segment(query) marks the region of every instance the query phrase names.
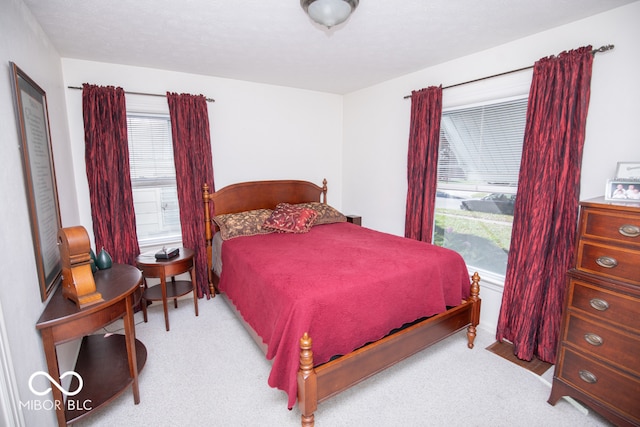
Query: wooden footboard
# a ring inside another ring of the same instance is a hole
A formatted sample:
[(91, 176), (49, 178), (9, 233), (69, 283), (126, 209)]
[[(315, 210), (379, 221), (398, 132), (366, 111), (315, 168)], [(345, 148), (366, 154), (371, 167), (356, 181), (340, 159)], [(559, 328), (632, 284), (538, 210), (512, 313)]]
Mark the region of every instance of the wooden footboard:
[(313, 363), (312, 340), (306, 332), (300, 340), (300, 368), (298, 374), (298, 403), (301, 414), (301, 423), (303, 427), (312, 427), (314, 423), (314, 413), (319, 403), (422, 350), (467, 327), (468, 347), (473, 349), (476, 332), (476, 327), (479, 323), (481, 301), (479, 297), (479, 274), (474, 272), (471, 285), (470, 297), (460, 305), (401, 330), (344, 356), (314, 368)]

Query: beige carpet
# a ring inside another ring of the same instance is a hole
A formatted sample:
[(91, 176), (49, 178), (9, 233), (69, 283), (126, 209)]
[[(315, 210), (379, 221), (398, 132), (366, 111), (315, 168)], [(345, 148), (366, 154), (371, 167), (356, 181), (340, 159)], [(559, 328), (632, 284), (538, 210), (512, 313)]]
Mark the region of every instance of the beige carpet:
[[(199, 301), (200, 315), (196, 318), (189, 295), (177, 308), (169, 307), (171, 331), (165, 331), (161, 303), (149, 306), (149, 323), (142, 322), (142, 313), (136, 313), (136, 335), (148, 350), (148, 361), (140, 374), (140, 404), (135, 406), (130, 388), (103, 408), (77, 423), (73, 427), (108, 427), (121, 426), (144, 427), (300, 427), (300, 414), (297, 408), (287, 410), (285, 393), (268, 387), (267, 380), (271, 365), (222, 299)], [(547, 403), (550, 391), (548, 375), (538, 376), (484, 349), (495, 340), (494, 335), (479, 328), (475, 349), (468, 349), (465, 330), (340, 394), (320, 404), (316, 416), (316, 427), (351, 427), (356, 426), (389, 427), (550, 427), (607, 427), (611, 425), (591, 412), (579, 410), (563, 398), (554, 407)], [(110, 332), (120, 332), (120, 321), (106, 328)]]

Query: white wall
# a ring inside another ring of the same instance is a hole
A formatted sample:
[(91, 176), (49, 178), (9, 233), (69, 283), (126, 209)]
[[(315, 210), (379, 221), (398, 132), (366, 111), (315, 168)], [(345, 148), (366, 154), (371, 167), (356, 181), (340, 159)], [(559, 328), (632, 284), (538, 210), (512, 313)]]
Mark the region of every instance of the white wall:
[[(21, 0), (1, 0), (0, 24), (0, 127), (2, 131), (0, 180), (3, 202), (0, 206), (0, 233), (4, 247), (0, 261), (0, 276), (3, 282), (0, 287), (1, 319), (5, 328), (8, 346), (6, 350), (13, 363), (15, 383), (20, 400), (25, 401), (36, 398), (28, 389), (28, 379), (33, 372), (46, 369), (40, 335), (35, 329), (35, 325), (44, 307), (40, 296), (23, 174), (22, 163), (10, 75), (9, 61), (14, 62), (46, 92), (49, 113), (54, 160), (56, 168), (63, 225), (76, 224), (79, 219), (73, 178), (62, 77), (60, 57)], [(35, 426), (53, 425), (55, 421), (54, 414), (50, 411), (25, 410), (23, 412), (26, 425)]]
[[(615, 50), (595, 55), (593, 68), (591, 99), (589, 110), (582, 170), (581, 199), (604, 195), (605, 181), (614, 176), (617, 161), (640, 160), (640, 156), (636, 123), (640, 114), (640, 80), (637, 73), (640, 68), (640, 50), (637, 45), (640, 38), (640, 1), (632, 4), (485, 51), (416, 72), (345, 96), (344, 100), (343, 209), (361, 214), (365, 226), (400, 235), (404, 235), (404, 224), (407, 183), (407, 153), (411, 100), (402, 98), (415, 90), (434, 85), (446, 86), (532, 65), (540, 58), (589, 44), (595, 48), (608, 44), (615, 44)], [(501, 298), (501, 287), (486, 284), (480, 288), (483, 299), (482, 326), (490, 331), (495, 331)], [(451, 101), (449, 89), (443, 91), (443, 104), (445, 109)]]
[[(323, 178), (328, 180), (330, 202), (339, 209), (342, 198), (342, 97), (337, 95), (161, 70), (70, 59), (62, 59), (65, 86), (80, 86), (84, 83), (120, 86), (126, 91), (162, 94), (170, 92), (201, 94), (215, 99), (215, 103), (208, 103), (215, 183), (217, 188), (241, 181), (272, 179), (305, 179), (321, 185)], [(76, 183), (82, 223), (87, 229), (91, 228), (90, 206), (84, 161), (84, 143), (81, 90), (67, 89), (67, 105)], [(160, 97), (138, 96), (126, 95), (127, 107), (141, 111), (168, 111), (166, 98)]]

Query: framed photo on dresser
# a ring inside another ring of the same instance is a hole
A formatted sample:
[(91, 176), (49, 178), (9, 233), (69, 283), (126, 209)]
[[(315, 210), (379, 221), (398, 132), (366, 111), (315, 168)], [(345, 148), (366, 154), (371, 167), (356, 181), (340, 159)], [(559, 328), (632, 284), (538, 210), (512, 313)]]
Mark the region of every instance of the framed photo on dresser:
[(605, 200), (614, 201), (621, 201), (636, 202), (640, 203), (640, 181), (621, 179), (608, 180), (605, 190)]
[(640, 160), (635, 162), (618, 162), (616, 172), (615, 178), (621, 180), (627, 180), (640, 181)]

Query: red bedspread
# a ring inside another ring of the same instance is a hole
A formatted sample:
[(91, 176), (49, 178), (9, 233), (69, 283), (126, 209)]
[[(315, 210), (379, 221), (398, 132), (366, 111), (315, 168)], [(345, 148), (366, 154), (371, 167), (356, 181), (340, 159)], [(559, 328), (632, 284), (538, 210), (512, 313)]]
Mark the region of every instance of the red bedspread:
[(225, 241), (222, 246), (222, 272), (219, 286), (228, 296), (243, 316), (267, 345), (267, 359), (274, 359), (268, 385), (287, 391), (289, 409), (294, 405), (297, 395), (296, 375), (299, 362), (299, 339), (306, 331), (313, 340), (314, 364), (324, 363), (334, 355), (345, 354), (369, 342), (380, 339), (393, 329), (420, 318), (445, 311), (447, 306), (457, 306), (469, 293), (469, 278), (465, 263), (457, 253), (444, 248), (371, 230), (348, 223), (318, 225), (305, 234), (271, 234), (237, 238)]

